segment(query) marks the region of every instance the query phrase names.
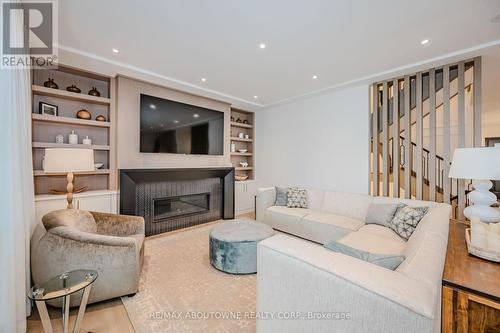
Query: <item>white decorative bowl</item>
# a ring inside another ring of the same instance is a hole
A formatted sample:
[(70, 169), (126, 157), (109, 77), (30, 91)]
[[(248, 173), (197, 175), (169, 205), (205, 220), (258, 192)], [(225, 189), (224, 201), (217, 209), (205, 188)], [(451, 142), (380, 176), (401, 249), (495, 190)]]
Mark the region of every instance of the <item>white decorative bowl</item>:
[(101, 168), (101, 166), (102, 168), (104, 164), (102, 163), (95, 163), (94, 166), (96, 170)]
[(238, 149), (238, 152), (241, 153), (245, 153), (249, 150), (245, 149)]

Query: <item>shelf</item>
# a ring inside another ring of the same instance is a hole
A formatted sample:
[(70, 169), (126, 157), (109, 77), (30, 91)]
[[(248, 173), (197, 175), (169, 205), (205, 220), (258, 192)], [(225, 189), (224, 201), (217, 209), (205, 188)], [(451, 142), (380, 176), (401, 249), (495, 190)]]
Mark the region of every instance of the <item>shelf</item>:
[[(103, 175), (110, 174), (110, 170), (108, 169), (98, 169), (93, 171), (87, 172), (79, 172), (75, 173), (75, 176), (82, 175)], [(42, 170), (35, 170), (34, 169), (33, 174), (35, 177), (40, 176), (65, 176), (68, 174), (66, 173), (46, 173)]]
[(88, 95), (82, 93), (78, 93), (70, 92), (65, 90), (49, 88), (42, 86), (36, 85), (32, 85), (32, 90), (33, 94), (44, 96), (48, 96), (77, 101), (95, 104), (108, 105), (112, 102), (109, 98), (99, 97)]
[(93, 120), (88, 120), (75, 118), (55, 116), (47, 115), (32, 113), (32, 119), (36, 121), (50, 122), (54, 123), (69, 124), (84, 126), (98, 127), (109, 128), (110, 126), (110, 122), (104, 122)]
[(65, 143), (61, 144), (57, 143), (37, 142), (33, 142), (32, 145), (33, 148), (88, 148), (96, 150), (110, 150), (110, 146), (106, 145), (93, 145), (73, 144), (69, 144)]
[(253, 128), (253, 125), (240, 123), (236, 122), (230, 122), (231, 126), (245, 128), (249, 128), (249, 129)]
[(243, 167), (235, 167), (235, 170), (238, 171), (246, 171), (253, 170), (253, 167), (245, 167), (247, 168)]
[(253, 139), (247, 139), (235, 137), (231, 137), (230, 140), (233, 141), (245, 142), (249, 142), (249, 143), (253, 142)]
[(253, 154), (248, 152), (246, 153), (232, 152), (231, 155), (234, 156), (253, 156)]

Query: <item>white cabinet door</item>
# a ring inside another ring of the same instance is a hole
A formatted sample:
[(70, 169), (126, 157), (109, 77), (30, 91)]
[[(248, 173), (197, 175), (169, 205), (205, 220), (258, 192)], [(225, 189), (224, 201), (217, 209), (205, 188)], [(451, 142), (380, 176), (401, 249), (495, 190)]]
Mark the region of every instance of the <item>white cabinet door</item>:
[(237, 182), (236, 184), (235, 205), (235, 209), (236, 213), (241, 213), (253, 211), (255, 206), (255, 195), (257, 190), (256, 181), (246, 181), (244, 182)]
[(77, 209), (91, 211), (106, 213), (112, 213), (111, 200), (111, 195), (100, 195), (98, 196), (87, 196), (78, 198), (75, 208)]
[(41, 222), (44, 215), (52, 211), (67, 208), (67, 201), (65, 196), (63, 197), (64, 198), (39, 201), (35, 201), (35, 217), (37, 222)]

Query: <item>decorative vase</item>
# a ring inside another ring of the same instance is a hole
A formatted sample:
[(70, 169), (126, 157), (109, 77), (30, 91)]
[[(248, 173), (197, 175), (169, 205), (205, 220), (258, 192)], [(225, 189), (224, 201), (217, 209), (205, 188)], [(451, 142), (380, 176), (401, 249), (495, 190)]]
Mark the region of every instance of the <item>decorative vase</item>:
[(58, 134), (57, 136), (56, 134), (55, 142), (58, 144), (63, 144), (64, 142), (64, 136), (62, 134)]
[(44, 82), (44, 86), (48, 88), (57, 89), (59, 89), (58, 85), (55, 83), (53, 78), (48, 78), (48, 80)]
[(72, 132), (69, 134), (68, 139), (69, 144), (78, 144), (78, 136), (73, 129)]
[(92, 144), (92, 140), (87, 136), (82, 140), (82, 144), (86, 145), (90, 145)]
[(230, 150), (233, 154), (236, 150), (236, 145), (232, 142), (230, 148)]
[(100, 97), (101, 94), (100, 93), (97, 89), (97, 88), (93, 86), (91, 90), (88, 93), (88, 95), (99, 97)]
[(76, 114), (77, 118), (86, 120), (90, 120), (91, 118), (91, 113), (88, 111), (84, 109), (80, 109)]
[(105, 122), (106, 121), (106, 117), (102, 115), (98, 115), (95, 119), (97, 121)]
[(66, 90), (70, 92), (79, 93), (81, 92), (81, 90), (73, 84), (73, 85), (67, 87)]

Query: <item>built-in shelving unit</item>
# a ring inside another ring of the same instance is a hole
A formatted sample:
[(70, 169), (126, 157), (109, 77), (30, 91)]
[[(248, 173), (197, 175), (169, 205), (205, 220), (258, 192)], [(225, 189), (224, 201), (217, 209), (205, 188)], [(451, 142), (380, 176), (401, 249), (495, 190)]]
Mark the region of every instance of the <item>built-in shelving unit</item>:
[[(254, 166), (255, 148), (254, 144), (255, 136), (255, 131), (254, 127), (255, 121), (254, 113), (232, 108), (231, 111), (231, 133), (230, 137), (231, 141), (231, 146), (234, 145), (235, 149), (231, 151), (231, 162), (236, 171), (236, 176), (248, 176), (248, 180), (255, 180), (255, 174)], [(242, 167), (241, 162), (247, 162), (249, 167)], [(246, 149), (247, 151), (243, 153), (238, 151), (240, 149)]]
[[(66, 174), (46, 174), (43, 170), (44, 148), (90, 148), (94, 150), (95, 163), (104, 165), (94, 171), (75, 174), (75, 187), (87, 186), (89, 191), (115, 190), (117, 181), (116, 170), (116, 139), (115, 82), (114, 78), (66, 66), (59, 65), (57, 69), (32, 69), (32, 142), (35, 194), (40, 195), (47, 195), (51, 189), (62, 190), (66, 189)], [(44, 103), (57, 106), (57, 115), (42, 114), (39, 103)], [(76, 113), (83, 108), (91, 113), (91, 120), (77, 118)], [(78, 144), (69, 144), (68, 136), (73, 130), (78, 136)], [(58, 85), (58, 89), (45, 87), (44, 83), (49, 77)], [(76, 85), (82, 91), (79, 93), (67, 91), (66, 87)], [(100, 96), (94, 96), (87, 94), (94, 87), (100, 92)], [(64, 143), (56, 143), (56, 137), (59, 133), (64, 136)], [(92, 145), (83, 145), (82, 140), (88, 136), (92, 141)], [(103, 115), (107, 121), (96, 121), (98, 115)]]

